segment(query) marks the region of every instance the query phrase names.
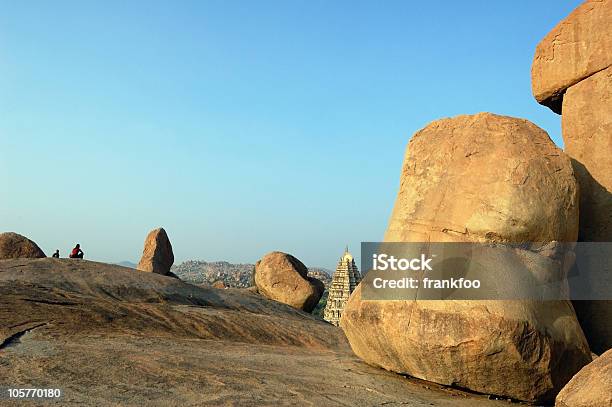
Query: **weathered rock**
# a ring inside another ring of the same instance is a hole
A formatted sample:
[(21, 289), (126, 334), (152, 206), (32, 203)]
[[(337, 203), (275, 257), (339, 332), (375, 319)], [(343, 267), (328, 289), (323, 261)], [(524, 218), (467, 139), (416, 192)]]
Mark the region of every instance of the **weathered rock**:
[(258, 261), (255, 266), (254, 277), (255, 283), (259, 292), (268, 298), (287, 304), (295, 308), (303, 310), (307, 312), (311, 312), (317, 304), (324, 290), (324, 284), (317, 279), (308, 276), (308, 271), (305, 265), (296, 258), (288, 254), (280, 252), (271, 252)]
[[(63, 397), (57, 403), (35, 402), (31, 405), (89, 406), (132, 406), (307, 405), (324, 406), (357, 405), (361, 406), (396, 405), (451, 407), (506, 407), (507, 403), (433, 385), (425, 387), (420, 382), (383, 372), (367, 365), (353, 355), (341, 331), (315, 317), (242, 289), (215, 290), (196, 286), (153, 273), (137, 273), (123, 267), (83, 260), (77, 262), (49, 259), (0, 260), (0, 377), (3, 383), (24, 384), (33, 383), (46, 387), (62, 385)], [(120, 382), (120, 390), (109, 396), (109, 389), (116, 388)], [(1, 402), (5, 407), (21, 403)]]
[(565, 95), (563, 103), (562, 130), (566, 153), (576, 161), (574, 167), (580, 186), (580, 226), (579, 241), (604, 242), (612, 241), (612, 66), (584, 80), (568, 89)]
[(556, 397), (555, 407), (612, 407), (612, 349), (602, 355), (586, 366), (575, 375)]
[(460, 240), (473, 241), (526, 242), (576, 241), (578, 230), (578, 196), (576, 183), (569, 158), (553, 144), (546, 132), (527, 120), (484, 113), (435, 121), (415, 134), (409, 143), (402, 170), (400, 190), (385, 236), (386, 241), (421, 242), (425, 241), (440, 242)]
[(531, 72), (532, 80), (532, 92), (538, 102), (547, 106), (557, 113), (561, 113), (561, 104), (565, 90), (587, 77), (612, 65), (612, 0), (587, 0), (556, 26), (537, 46)]
[(145, 240), (143, 254), (140, 261), (137, 266), (138, 270), (149, 272), (153, 272), (158, 274), (167, 275), (174, 261), (174, 257), (172, 247), (166, 232), (162, 227), (151, 231)]
[(32, 258), (42, 258), (46, 257), (45, 253), (40, 249), (36, 243), (21, 235), (12, 232), (0, 233), (0, 259)]
[[(472, 116), (461, 116), (434, 122), (414, 135), (408, 146), (401, 177), (400, 189), (385, 237), (389, 242), (530, 242), (575, 241), (578, 227), (577, 188), (570, 161), (552, 142), (544, 131), (526, 120), (482, 113)], [(529, 401), (551, 401), (564, 384), (583, 366), (590, 361), (590, 351), (569, 301), (461, 301), (429, 301), (425, 300), (387, 301), (362, 300), (360, 285), (349, 299), (340, 323), (355, 353), (368, 363), (396, 372), (447, 385), (454, 385), (475, 391)]]
[[(562, 127), (566, 153), (571, 156), (580, 188), (580, 221), (579, 240), (585, 242), (612, 242), (612, 66), (570, 87), (565, 94), (563, 101)], [(582, 327), (593, 351), (602, 353), (612, 347), (612, 301), (576, 301), (574, 305)], [(608, 273), (612, 273), (612, 265), (608, 264)], [(593, 267), (607, 266), (599, 264)]]

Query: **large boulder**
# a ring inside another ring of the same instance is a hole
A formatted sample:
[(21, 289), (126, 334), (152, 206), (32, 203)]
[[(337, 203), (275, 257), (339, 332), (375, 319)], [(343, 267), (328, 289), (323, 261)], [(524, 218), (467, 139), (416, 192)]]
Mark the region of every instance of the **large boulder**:
[(295, 308), (310, 312), (315, 308), (324, 291), (324, 286), (322, 282), (315, 278), (308, 276), (308, 269), (303, 263), (292, 255), (280, 252), (271, 252), (266, 255), (256, 263), (254, 273), (254, 282), (259, 292), (268, 298), (283, 303), (287, 304)]
[[(570, 87), (565, 94), (563, 102), (562, 129), (566, 152), (571, 156), (580, 186), (580, 221), (579, 240), (585, 242), (612, 242), (612, 66)], [(612, 347), (612, 301), (577, 301), (575, 306), (578, 317), (593, 351), (601, 353)], [(612, 265), (608, 264), (594, 264), (590, 267), (608, 267), (607, 273), (612, 274)]]
[(550, 139), (546, 132), (527, 120), (484, 113), (435, 121), (415, 134), (408, 145), (401, 175), (400, 189), (385, 236), (385, 241), (412, 242), (432, 241), (439, 242), (461, 240), (474, 241), (526, 242), (576, 241), (578, 230), (578, 192), (570, 160)]
[(612, 349), (605, 353), (586, 366), (575, 375), (556, 397), (555, 407), (612, 407)]
[[(578, 190), (569, 158), (553, 144), (546, 132), (526, 120), (482, 113), (435, 121), (414, 135), (408, 146), (402, 171), (399, 192), (385, 237), (388, 242), (571, 242), (576, 240), (578, 229)], [(569, 300), (542, 302), (519, 300), (502, 301), (498, 300), (417, 300), (391, 301), (361, 300), (361, 284), (350, 297), (340, 322), (355, 353), (368, 363), (396, 372), (439, 383), (532, 402), (551, 401), (566, 382), (591, 359), (590, 351)]]
[(11, 232), (0, 233), (0, 259), (32, 258), (42, 258), (46, 257), (45, 253), (40, 249), (36, 243), (19, 234)]
[(140, 261), (137, 266), (137, 269), (142, 271), (151, 272), (163, 275), (167, 275), (170, 273), (170, 269), (174, 261), (174, 257), (172, 247), (166, 232), (163, 228), (158, 228), (151, 231), (148, 235), (145, 240), (143, 253)]
[(566, 89), (587, 77), (612, 65), (612, 0), (587, 0), (549, 32), (546, 36), (537, 46), (531, 72), (533, 94), (538, 102), (547, 106), (557, 113), (561, 113), (563, 95)]
[(612, 79), (612, 66), (568, 88), (563, 101), (562, 130), (566, 153), (573, 159), (577, 178), (580, 185), (580, 230), (579, 237), (580, 241), (607, 242), (612, 241)]

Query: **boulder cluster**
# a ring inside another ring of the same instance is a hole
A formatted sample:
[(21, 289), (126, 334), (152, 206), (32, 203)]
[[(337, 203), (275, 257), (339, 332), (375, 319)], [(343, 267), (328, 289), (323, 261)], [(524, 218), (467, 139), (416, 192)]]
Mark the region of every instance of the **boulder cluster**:
[[(566, 152), (571, 158), (580, 188), (580, 223), (579, 242), (612, 242), (612, 1), (602, 1), (586, 1), (560, 23), (538, 44), (532, 68), (532, 88), (536, 99), (562, 115), (562, 132)], [(593, 351), (600, 353), (612, 347), (612, 301), (578, 301), (574, 305), (580, 322)]]
[[(542, 244), (575, 241), (578, 233), (578, 189), (569, 158), (553, 143), (544, 131), (526, 120), (483, 113), (436, 121), (416, 133), (409, 143), (403, 167), (398, 197), (385, 236), (387, 242), (538, 242)], [(365, 301), (361, 299), (361, 285), (349, 299), (340, 323), (355, 353), (367, 362), (389, 370), (446, 385), (453, 385), (479, 392), (535, 402), (551, 400), (571, 377), (592, 359), (589, 347), (569, 301), (538, 302), (517, 300), (509, 301), (447, 300)], [(507, 268), (500, 264), (493, 272)]]
[[(283, 303), (300, 310), (310, 313), (316, 307), (325, 289), (323, 282), (313, 277), (308, 276), (308, 269), (303, 263), (292, 255), (280, 252), (271, 252), (258, 261), (254, 267), (253, 282), (258, 292), (269, 299)], [(179, 278), (170, 271), (174, 261), (173, 249), (168, 236), (164, 228), (158, 228), (149, 232), (145, 240), (143, 253), (136, 269), (140, 271), (154, 273), (175, 278)], [(46, 257), (43, 251), (32, 241), (16, 233), (0, 233), (0, 259), (35, 258), (42, 258)], [(213, 288), (224, 289), (225, 285), (222, 281), (218, 281), (213, 284)]]
[[(612, 136), (612, 1), (586, 1), (555, 28), (537, 47), (532, 70), (533, 93), (537, 100), (562, 116), (565, 152), (556, 147), (544, 131), (526, 120), (484, 113), (435, 121), (416, 133), (408, 144), (401, 175), (400, 188), (385, 236), (387, 242), (449, 242), (532, 243), (523, 249), (525, 257), (537, 256), (550, 263), (550, 270), (537, 270), (528, 262), (524, 265), (534, 273), (553, 275), (556, 269), (569, 270), (574, 259), (554, 257), (555, 250), (541, 249), (582, 240), (611, 242)], [(573, 304), (568, 300), (546, 301), (448, 300), (432, 301), (413, 299), (402, 301), (362, 300), (359, 286), (348, 301), (340, 323), (355, 353), (371, 365), (445, 385), (452, 385), (478, 392), (532, 402), (552, 402), (559, 393), (558, 406), (611, 405), (577, 403), (575, 393), (590, 391), (589, 386), (599, 385), (601, 400), (611, 400), (609, 380), (593, 379), (603, 367), (591, 367), (591, 348), (600, 353), (612, 346), (610, 339), (612, 309), (609, 302), (588, 302)], [(510, 269), (501, 263), (497, 273)], [(573, 388), (561, 391), (569, 381)], [(572, 395), (572, 402), (562, 401)], [(574, 304), (581, 314), (576, 315)]]

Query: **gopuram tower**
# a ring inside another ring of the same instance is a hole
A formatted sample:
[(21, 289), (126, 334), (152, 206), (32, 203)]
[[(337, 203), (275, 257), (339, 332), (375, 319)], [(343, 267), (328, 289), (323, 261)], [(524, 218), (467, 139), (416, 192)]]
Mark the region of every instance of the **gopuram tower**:
[(329, 292), (326, 306), (324, 312), (324, 319), (334, 325), (338, 326), (341, 315), (345, 305), (350, 295), (361, 280), (360, 274), (353, 257), (349, 252), (347, 247), (337, 266), (336, 272), (334, 273), (332, 281), (329, 287)]

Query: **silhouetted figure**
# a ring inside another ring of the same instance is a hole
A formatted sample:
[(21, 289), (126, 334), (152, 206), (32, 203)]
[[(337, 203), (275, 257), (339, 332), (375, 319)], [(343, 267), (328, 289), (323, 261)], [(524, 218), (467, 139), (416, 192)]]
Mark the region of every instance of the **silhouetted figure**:
[(60, 256), (59, 249), (58, 249), (54, 252), (56, 253), (53, 253), (52, 257), (55, 258), (59, 258)]
[(77, 244), (73, 250), (72, 251), (69, 257), (72, 258), (76, 258), (83, 259), (84, 256), (84, 252), (80, 249), (80, 244)]

